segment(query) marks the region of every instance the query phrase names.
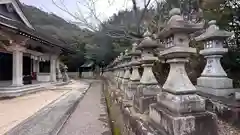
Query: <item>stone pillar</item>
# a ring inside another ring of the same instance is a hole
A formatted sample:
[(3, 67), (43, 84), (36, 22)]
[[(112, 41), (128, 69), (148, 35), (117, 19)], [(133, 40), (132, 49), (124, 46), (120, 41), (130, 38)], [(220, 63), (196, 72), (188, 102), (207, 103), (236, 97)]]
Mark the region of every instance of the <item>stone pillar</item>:
[(53, 55), (51, 55), (50, 60), (50, 81), (54, 82), (58, 81), (56, 79), (56, 64), (57, 56)]
[(204, 43), (204, 49), (200, 51), (200, 55), (201, 54), (207, 59), (207, 63), (201, 75), (202, 76), (197, 79), (197, 89), (204, 93), (211, 94), (217, 96), (226, 96), (226, 97), (234, 93), (235, 91), (233, 88), (233, 84), (232, 79), (228, 78), (226, 73), (222, 67), (221, 64), (220, 60), (223, 54), (227, 53), (228, 49), (227, 48), (223, 48), (224, 40), (232, 35), (232, 33), (225, 31), (223, 31), (219, 30), (218, 26), (216, 26), (216, 21), (211, 21), (209, 22), (209, 26), (206, 31), (206, 32), (199, 36), (195, 38), (198, 41), (200, 41)]
[(13, 65), (12, 74), (13, 72), (12, 77), (12, 86), (22, 86), (23, 84), (23, 52), (25, 48), (22, 47), (18, 45), (14, 45), (16, 46), (12, 47), (13, 51)]
[(156, 123), (160, 130), (163, 130), (166, 134), (171, 135), (202, 135), (207, 134), (216, 135), (218, 134), (217, 121), (217, 117), (213, 114), (205, 111), (205, 100), (201, 97), (196, 94), (196, 89), (189, 79), (185, 70), (185, 66), (191, 53), (196, 53), (196, 49), (189, 47), (190, 37), (188, 34), (192, 33), (203, 28), (203, 24), (194, 24), (184, 20), (182, 15), (180, 15), (180, 9), (175, 9), (170, 10), (170, 15), (171, 17), (164, 29), (159, 33), (159, 37), (163, 39), (165, 43), (165, 51), (160, 52), (161, 56), (167, 59), (167, 61), (170, 65), (170, 71), (168, 75), (167, 79), (163, 87), (163, 91), (158, 94), (157, 99), (157, 103), (151, 104), (149, 108), (149, 117)]
[(142, 54), (140, 62), (141, 62), (142, 66), (144, 69), (143, 74), (140, 80), (140, 85), (138, 85), (136, 94), (135, 94), (133, 103), (134, 103), (135, 110), (136, 108), (140, 113), (144, 113), (147, 112), (150, 104), (156, 102), (156, 98), (157, 94), (161, 91), (161, 87), (159, 86), (157, 81), (153, 73), (152, 68), (154, 63), (157, 59), (158, 58), (153, 55), (153, 50), (157, 48), (158, 46), (157, 42), (152, 39), (151, 37), (151, 33), (147, 32), (145, 32), (143, 41), (138, 45), (138, 49), (140, 49), (142, 50)]
[(39, 73), (39, 60), (33, 60), (33, 72), (38, 73)]

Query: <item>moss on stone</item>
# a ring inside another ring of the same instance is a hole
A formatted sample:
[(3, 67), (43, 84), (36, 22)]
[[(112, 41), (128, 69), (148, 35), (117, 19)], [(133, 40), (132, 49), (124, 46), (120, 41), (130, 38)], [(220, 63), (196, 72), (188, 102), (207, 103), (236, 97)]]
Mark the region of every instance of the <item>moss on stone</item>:
[(113, 111), (112, 102), (111, 97), (108, 91), (109, 90), (104, 89), (104, 93), (106, 101), (108, 113), (109, 113), (110, 121), (111, 126), (113, 135), (121, 135), (121, 131), (116, 122), (115, 122), (117, 119)]

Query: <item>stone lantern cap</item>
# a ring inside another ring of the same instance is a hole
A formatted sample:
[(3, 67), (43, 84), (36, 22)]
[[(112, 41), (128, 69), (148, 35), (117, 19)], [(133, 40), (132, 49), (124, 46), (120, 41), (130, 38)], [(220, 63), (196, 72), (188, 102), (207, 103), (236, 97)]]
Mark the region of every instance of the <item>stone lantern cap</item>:
[(208, 22), (209, 26), (206, 30), (207, 31), (194, 39), (197, 41), (202, 41), (217, 40), (224, 40), (229, 37), (233, 35), (232, 34), (234, 33), (223, 30), (219, 30), (219, 28), (216, 24), (216, 22), (217, 21), (213, 20)]
[(144, 49), (142, 50), (146, 49), (150, 48), (148, 49), (154, 49), (158, 47), (158, 43), (154, 40), (151, 38), (151, 33), (147, 30), (144, 34), (144, 38), (141, 43), (136, 47), (139, 49)]
[(189, 34), (199, 30), (203, 28), (204, 24), (201, 23), (197, 24), (191, 23), (188, 21), (184, 20), (183, 15), (182, 17), (181, 12), (179, 8), (173, 8), (169, 13), (170, 18), (166, 25), (165, 26), (160, 32), (159, 35), (158, 33), (159, 38), (163, 39), (171, 36), (172, 35), (176, 33), (184, 33)]
[(131, 61), (129, 64), (132, 66), (140, 66), (142, 64), (137, 60), (133, 60), (135, 61)]
[(138, 46), (136, 43), (132, 43), (134, 44), (131, 46), (133, 46), (131, 52), (127, 55), (132, 56), (140, 56), (141, 55), (141, 51), (137, 49), (137, 45)]

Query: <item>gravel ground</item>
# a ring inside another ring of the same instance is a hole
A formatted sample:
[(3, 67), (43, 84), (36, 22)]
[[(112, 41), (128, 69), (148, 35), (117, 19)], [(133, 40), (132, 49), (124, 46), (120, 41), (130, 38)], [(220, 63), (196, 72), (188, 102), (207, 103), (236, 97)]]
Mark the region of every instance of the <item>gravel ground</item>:
[(69, 91), (67, 90), (53, 91), (49, 90), (45, 90), (39, 92), (30, 94), (23, 96), (15, 98), (2, 100), (0, 102), (0, 135), (2, 135), (12, 128), (20, 123), (26, 119), (31, 116), (42, 108), (58, 98), (62, 95)]
[(102, 90), (102, 86), (100, 81), (94, 81), (91, 86), (90, 88), (82, 100), (78, 105), (75, 110), (70, 117), (61, 130), (59, 134), (60, 135), (109, 135), (109, 129), (107, 125), (108, 125), (107, 114), (103, 102), (101, 90)]
[(235, 128), (235, 127), (228, 123), (221, 120), (218, 120), (219, 131), (219, 135), (240, 135), (240, 129)]

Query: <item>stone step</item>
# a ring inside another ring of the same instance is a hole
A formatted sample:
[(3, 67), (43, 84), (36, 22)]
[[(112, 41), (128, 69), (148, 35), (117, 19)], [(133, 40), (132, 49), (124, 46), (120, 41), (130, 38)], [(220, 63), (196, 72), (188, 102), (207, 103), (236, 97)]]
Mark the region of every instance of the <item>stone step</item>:
[(8, 87), (0, 88), (0, 97), (5, 98), (9, 98), (16, 97), (32, 93), (37, 92), (43, 90), (45, 90), (48, 86), (48, 88), (52, 86), (60, 86), (65, 85), (73, 82), (53, 82), (51, 83), (44, 83), (40, 84), (26, 85), (19, 87)]

